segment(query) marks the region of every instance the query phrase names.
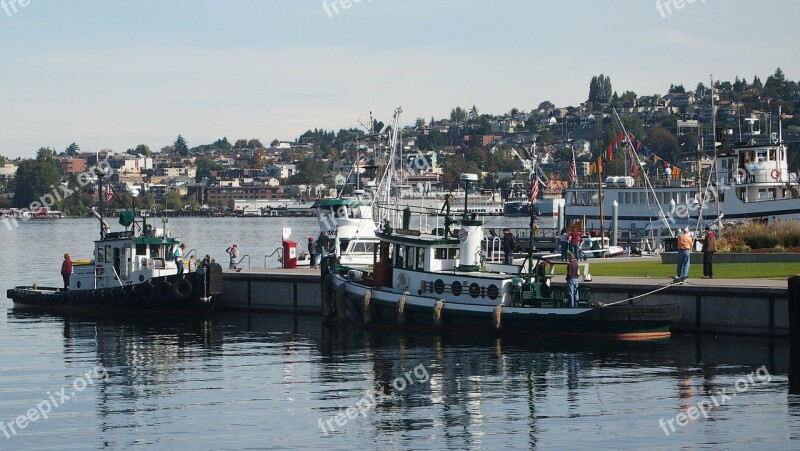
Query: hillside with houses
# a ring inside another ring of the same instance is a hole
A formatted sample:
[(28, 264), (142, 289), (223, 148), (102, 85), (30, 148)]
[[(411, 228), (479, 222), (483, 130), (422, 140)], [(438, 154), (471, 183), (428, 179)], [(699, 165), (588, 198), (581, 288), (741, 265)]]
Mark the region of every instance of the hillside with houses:
[[(503, 189), (515, 178), (527, 179), (533, 156), (552, 184), (564, 186), (572, 160), (576, 161), (577, 178), (586, 178), (596, 170), (592, 163), (603, 157), (605, 175), (622, 175), (627, 169), (621, 153), (619, 117), (630, 137), (677, 167), (703, 153), (713, 153), (713, 141), (728, 145), (755, 133), (777, 133), (779, 106), (783, 137), (789, 144), (791, 171), (799, 167), (800, 117), (800, 87), (778, 69), (762, 83), (759, 77), (714, 82), (713, 88), (701, 82), (694, 89), (672, 84), (664, 95), (613, 91), (610, 78), (601, 74), (591, 79), (588, 100), (576, 106), (558, 106), (547, 100), (528, 110), (513, 108), (502, 114), (483, 113), (475, 106), (453, 108), (447, 118), (418, 118), (402, 128), (398, 160), (386, 162), (388, 129), (378, 117), (364, 127), (333, 131), (312, 129), (291, 140), (275, 139), (265, 146), (257, 137), (230, 141), (225, 136), (210, 144), (189, 143), (179, 134), (173, 143), (153, 152), (145, 143), (126, 150), (105, 149), (86, 153), (74, 142), (62, 151), (42, 147), (34, 160), (0, 158), (0, 210), (6, 215), (35, 204), (73, 216), (86, 216), (99, 197), (93, 184), (81, 183), (83, 173), (105, 160), (113, 169), (114, 196), (108, 196), (111, 207), (122, 208), (132, 204), (131, 192), (138, 191), (137, 207), (157, 213), (165, 211), (230, 214), (257, 205), (264, 213), (285, 211), (294, 203), (347, 193), (376, 178), (378, 169), (392, 163), (400, 167), (401, 181), (407, 188), (452, 190), (460, 172), (480, 173), (484, 188)], [(70, 195), (52, 196), (42, 203), (45, 196), (61, 185)]]

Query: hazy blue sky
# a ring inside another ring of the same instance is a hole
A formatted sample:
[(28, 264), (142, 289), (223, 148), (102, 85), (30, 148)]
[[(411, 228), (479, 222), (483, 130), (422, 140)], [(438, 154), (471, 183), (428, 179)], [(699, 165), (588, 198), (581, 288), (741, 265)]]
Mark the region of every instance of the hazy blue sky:
[(503, 113), (514, 107), (527, 110), (548, 99), (561, 106), (585, 101), (591, 76), (603, 73), (610, 76), (614, 90), (646, 94), (665, 93), (670, 83), (682, 83), (689, 89), (713, 75), (718, 79), (768, 77), (779, 65), (790, 79), (799, 80), (800, 2), (793, 0), (756, 1), (698, 0), (676, 9), (672, 0), (659, 11), (654, 0), (539, 1), (535, 0), (363, 0), (343, 9), (341, 1), (327, 0), (329, 15), (321, 0), (62, 1), (34, 0), (14, 11), (8, 0), (0, 0), (0, 53), (0, 155), (32, 157), (41, 145), (61, 151), (74, 140), (84, 151), (107, 147), (119, 152), (143, 142), (155, 150), (172, 143), (180, 132), (192, 146), (223, 138), (293, 139), (309, 128), (339, 129), (354, 126), (372, 110), (387, 123), (395, 106), (402, 105), (404, 123), (412, 123), (416, 117), (448, 117), (451, 107), (476, 105), (482, 113)]

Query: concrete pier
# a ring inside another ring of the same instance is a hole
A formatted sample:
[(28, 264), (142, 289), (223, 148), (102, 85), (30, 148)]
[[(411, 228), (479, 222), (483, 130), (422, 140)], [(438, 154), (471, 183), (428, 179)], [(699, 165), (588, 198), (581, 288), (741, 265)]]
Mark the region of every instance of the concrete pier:
[[(673, 285), (671, 279), (612, 277), (595, 276), (591, 282), (580, 282), (591, 287), (592, 301), (611, 303), (660, 290), (634, 302), (646, 305), (677, 303), (681, 305), (682, 318), (674, 323), (673, 330), (708, 333), (722, 333), (742, 335), (789, 336), (788, 288), (786, 279), (688, 279), (682, 283)], [(223, 274), (223, 292), (216, 307), (221, 310), (276, 311), (321, 315), (321, 288), (319, 271), (310, 269), (251, 269), (238, 272), (225, 270)], [(563, 276), (554, 276), (553, 285), (564, 285)]]
[(239, 271), (223, 270), (223, 292), (215, 308), (225, 310), (276, 311), (311, 314), (321, 314), (322, 310), (321, 301), (321, 282), (319, 269), (250, 269)]

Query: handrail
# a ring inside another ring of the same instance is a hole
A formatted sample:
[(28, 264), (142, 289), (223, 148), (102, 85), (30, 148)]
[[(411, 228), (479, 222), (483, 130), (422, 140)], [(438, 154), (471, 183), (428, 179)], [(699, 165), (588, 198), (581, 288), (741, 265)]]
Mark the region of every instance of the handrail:
[(264, 267), (266, 270), (267, 266), (267, 258), (271, 257), (277, 253), (280, 253), (279, 260), (280, 261), (282, 261), (283, 255), (283, 248), (281, 247), (277, 247), (271, 254), (267, 255), (264, 256)]
[(247, 254), (246, 254), (236, 263), (237, 267), (246, 257), (248, 261), (248, 268), (249, 270), (251, 266), (250, 261), (250, 256)]

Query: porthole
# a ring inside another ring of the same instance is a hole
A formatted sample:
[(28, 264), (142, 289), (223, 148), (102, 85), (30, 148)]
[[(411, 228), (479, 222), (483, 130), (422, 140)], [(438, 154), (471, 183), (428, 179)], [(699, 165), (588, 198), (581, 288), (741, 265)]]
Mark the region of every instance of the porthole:
[(492, 284), (487, 287), (487, 295), (489, 299), (494, 300), (498, 297), (499, 293), (498, 287), (496, 285)]
[(435, 293), (440, 294), (444, 293), (445, 287), (445, 285), (442, 279), (438, 279), (434, 281), (433, 288), (433, 289)]
[(144, 281), (144, 277), (143, 275), (139, 275), (138, 280), (140, 281), (138, 282), (142, 282)]
[(480, 295), (481, 289), (480, 291), (480, 286), (476, 283), (471, 283), (469, 287), (469, 293), (472, 298), (476, 298)]
[(81, 288), (81, 282), (79, 281), (77, 281), (76, 286), (76, 288)]
[(462, 292), (462, 285), (460, 282), (456, 281), (452, 283), (451, 287), (451, 291), (454, 296), (460, 296)]

